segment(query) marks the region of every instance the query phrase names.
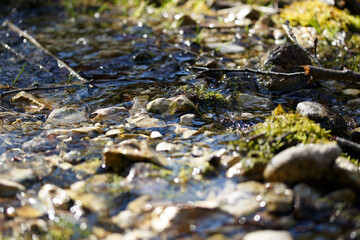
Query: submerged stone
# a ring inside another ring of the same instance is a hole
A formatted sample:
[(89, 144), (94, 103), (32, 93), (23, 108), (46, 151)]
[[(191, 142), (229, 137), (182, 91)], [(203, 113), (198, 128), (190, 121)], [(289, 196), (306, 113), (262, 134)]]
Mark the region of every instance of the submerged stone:
[(137, 162), (149, 162), (160, 166), (164, 166), (164, 167), (168, 165), (167, 161), (163, 155), (157, 153), (149, 147), (145, 140), (143, 141), (135, 139), (126, 140), (118, 144), (108, 147), (106, 147), (103, 151), (104, 160), (107, 166), (117, 169), (122, 170), (132, 163)]
[(51, 112), (48, 117), (45, 123), (56, 125), (70, 125), (84, 122), (88, 121), (87, 115), (85, 109), (79, 110), (78, 110), (74, 108), (63, 107), (65, 108), (56, 109)]
[(234, 96), (234, 98), (232, 102), (232, 107), (233, 107), (238, 110), (243, 111), (251, 110), (253, 111), (260, 110), (260, 111), (264, 110), (268, 110), (272, 108), (273, 104), (271, 100), (267, 98), (261, 97), (255, 95), (243, 93), (239, 93)]
[(263, 174), (266, 181), (276, 181), (293, 183), (302, 181), (318, 179), (318, 180), (323, 178), (325, 174), (329, 172), (335, 160), (341, 154), (341, 148), (335, 143), (331, 143), (327, 144), (308, 144), (295, 146), (287, 149), (274, 156), (266, 167)]

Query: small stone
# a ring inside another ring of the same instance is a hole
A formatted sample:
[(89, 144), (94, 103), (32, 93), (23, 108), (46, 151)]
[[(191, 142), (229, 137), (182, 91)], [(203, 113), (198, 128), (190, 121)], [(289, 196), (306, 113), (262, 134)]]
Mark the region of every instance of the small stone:
[(84, 122), (88, 121), (87, 115), (84, 109), (80, 110), (73, 108), (63, 107), (65, 108), (56, 109), (51, 112), (48, 117), (45, 123), (49, 124), (58, 125), (70, 125)]
[(152, 131), (150, 135), (150, 138), (155, 139), (157, 138), (161, 138), (163, 135), (158, 131)]
[(72, 132), (82, 134), (89, 134), (94, 133), (99, 134), (103, 133), (103, 129), (101, 127), (97, 126), (86, 126), (88, 127), (83, 127), (71, 129)]
[(163, 155), (159, 154), (154, 151), (147, 145), (146, 141), (143, 141), (135, 139), (126, 140), (118, 144), (108, 147), (103, 150), (103, 154), (106, 165), (107, 165), (116, 169), (122, 170), (132, 163), (137, 162), (148, 162), (162, 166), (167, 166), (168, 164), (166, 160)]
[(335, 143), (330, 143), (328, 144), (308, 144), (295, 146), (287, 149), (274, 156), (265, 168), (263, 175), (266, 181), (276, 181), (293, 183), (302, 181), (318, 179), (322, 179), (325, 173), (329, 172), (335, 160), (341, 154), (341, 148)]
[(192, 125), (195, 118), (195, 114), (184, 114), (186, 115), (182, 115), (180, 118), (180, 124), (190, 126)]
[(299, 102), (296, 108), (296, 112), (303, 116), (305, 116), (314, 121), (320, 124), (320, 126), (328, 130), (331, 130), (333, 135), (340, 136), (348, 136), (349, 134), (347, 129), (347, 125), (344, 119), (326, 106), (316, 102), (310, 101)]
[(245, 52), (245, 47), (238, 45), (234, 43), (223, 43), (219, 42), (221, 43), (209, 43), (206, 45), (210, 48), (215, 49), (221, 53), (224, 54), (237, 54)]
[(134, 103), (130, 111), (131, 115), (134, 116), (137, 114), (146, 114), (146, 108), (149, 98), (149, 96), (145, 95), (142, 96), (134, 97), (133, 100)]
[(127, 119), (130, 125), (130, 126), (138, 128), (161, 128), (166, 126), (165, 122), (161, 120), (156, 118), (152, 118), (144, 116), (138, 116), (140, 117), (135, 117)]
[(1, 178), (0, 179), (0, 197), (12, 197), (17, 193), (23, 191), (25, 191), (25, 187), (22, 185), (16, 182)]
[(199, 131), (197, 130), (188, 130), (184, 132), (182, 136), (182, 139), (188, 139), (195, 135), (199, 133)]
[(293, 190), (287, 188), (285, 184), (283, 183), (270, 183), (266, 185), (266, 187), (268, 191), (264, 196), (262, 200), (263, 202), (264, 200), (266, 210), (272, 213), (283, 213), (290, 212), (293, 208), (294, 194)]
[(162, 114), (167, 112), (172, 101), (170, 99), (162, 98), (158, 98), (154, 100), (149, 102), (146, 106), (146, 110), (149, 112), (151, 112), (157, 114)]
[(171, 102), (168, 112), (170, 115), (181, 113), (197, 112), (196, 111), (196, 107), (193, 102), (191, 102), (185, 95), (181, 95), (177, 97)]
[(340, 184), (344, 186), (348, 186), (356, 189), (360, 189), (360, 167), (357, 166), (353, 163), (349, 161), (349, 160), (342, 157), (338, 157), (335, 162), (334, 168), (333, 168), (330, 180)]
[(243, 239), (244, 240), (293, 240), (293, 238), (289, 231), (270, 230), (259, 230), (246, 234)]
[(123, 107), (110, 107), (108, 108), (99, 109), (92, 113), (91, 116), (93, 116), (92, 121), (97, 122), (115, 123), (119, 123), (122, 120), (130, 116), (130, 111)]
[(26, 205), (16, 209), (16, 214), (18, 217), (29, 218), (38, 218), (44, 215), (46, 213), (42, 211), (29, 205)]
[(166, 142), (162, 142), (158, 144), (157, 145), (155, 150), (158, 152), (167, 152), (171, 153), (177, 151), (179, 148), (179, 146), (175, 144)]
[(354, 191), (350, 189), (340, 189), (338, 190), (330, 193), (324, 196), (315, 202), (315, 205), (317, 209), (322, 209), (331, 208), (336, 206), (336, 204), (343, 203), (347, 204), (348, 206), (353, 204), (354, 200), (355, 202), (356, 195)]
[(38, 197), (49, 209), (58, 208), (60, 208), (65, 209), (67, 204), (70, 200), (68, 196), (66, 194), (65, 190), (62, 189), (52, 184), (46, 184), (42, 186), (43, 187), (39, 190)]

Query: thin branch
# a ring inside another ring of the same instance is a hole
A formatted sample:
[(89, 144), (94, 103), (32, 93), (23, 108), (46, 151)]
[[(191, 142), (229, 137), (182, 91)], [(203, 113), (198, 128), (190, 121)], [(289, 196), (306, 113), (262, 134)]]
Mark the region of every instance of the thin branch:
[(289, 37), (293, 42), (295, 44), (301, 49), (311, 58), (315, 61), (318, 66), (322, 67), (321, 63), (319, 61), (316, 56), (316, 55), (311, 54), (308, 50), (299, 44), (293, 32), (289, 22), (290, 21), (286, 20), (285, 24), (287, 28), (287, 33)]
[(280, 72), (269, 71), (265, 71), (254, 69), (248, 68), (246, 67), (242, 69), (224, 69), (214, 68), (212, 69), (204, 67), (194, 67), (190, 66), (189, 68), (192, 69), (196, 69), (201, 71), (198, 73), (220, 72), (226, 73), (231, 72), (241, 72), (258, 74), (263, 75), (281, 76), (283, 77), (302, 76), (306, 75), (306, 73), (304, 72), (292, 72), (288, 73)]
[(64, 62), (57, 57), (45, 48), (34, 38), (26, 32), (17, 27), (17, 26), (10, 21), (8, 20), (6, 20), (3, 25), (4, 26), (8, 26), (10, 30), (11, 30), (17, 33), (21, 36), (25, 38), (35, 46), (43, 51), (43, 52), (52, 57), (57, 61), (58, 65), (64, 67), (69, 71), (71, 75), (75, 76), (81, 81), (88, 81), (88, 80), (82, 77), (75, 71), (69, 66)]
[(61, 89), (73, 87), (82, 87), (79, 85), (63, 85), (63, 86), (45, 87), (41, 87), (35, 86), (37, 87), (22, 88), (14, 90), (7, 91), (0, 94), (0, 99), (1, 99), (9, 95), (15, 94), (23, 91), (26, 92), (38, 91), (47, 90)]

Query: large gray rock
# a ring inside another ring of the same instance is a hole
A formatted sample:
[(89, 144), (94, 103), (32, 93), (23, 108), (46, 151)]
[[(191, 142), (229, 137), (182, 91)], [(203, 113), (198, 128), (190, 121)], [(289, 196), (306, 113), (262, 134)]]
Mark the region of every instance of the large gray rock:
[[(299, 66), (303, 65), (310, 65), (312, 64), (310, 59), (305, 52), (301, 50), (298, 46), (291, 44), (286, 44), (276, 48), (268, 53), (262, 65), (261, 70), (267, 71), (284, 72), (299, 72), (304, 70)], [(273, 91), (275, 92), (288, 91), (300, 89), (307, 84), (308, 76), (301, 76), (283, 77), (267, 75), (261, 75), (258, 79), (258, 84), (260, 89), (266, 91)]]
[(342, 136), (348, 136), (349, 134), (346, 123), (342, 117), (337, 114), (332, 110), (328, 107), (317, 102), (309, 101), (299, 102), (296, 108), (296, 112), (303, 116), (305, 116), (314, 121), (320, 124), (320, 126), (326, 129), (331, 131), (333, 135)]
[(286, 149), (272, 158), (270, 162), (266, 167), (263, 174), (264, 178), (268, 181), (276, 181), (293, 183), (303, 181), (323, 178), (324, 174), (328, 173), (332, 167), (336, 158), (341, 154), (341, 148), (335, 143), (330, 143), (328, 144), (312, 144), (300, 145)]
[(256, 231), (246, 234), (243, 239), (244, 240), (293, 240), (293, 238), (289, 231), (285, 231), (267, 230), (258, 230), (260, 231)]
[(142, 141), (135, 139), (129, 139), (131, 140), (126, 140), (118, 144), (114, 145), (110, 147), (106, 147), (103, 151), (103, 154), (106, 165), (114, 168), (120, 170), (122, 170), (128, 166), (132, 163), (137, 162), (148, 162), (156, 164), (162, 166), (167, 166), (168, 163), (164, 156), (158, 153), (153, 150), (147, 145), (146, 141)]

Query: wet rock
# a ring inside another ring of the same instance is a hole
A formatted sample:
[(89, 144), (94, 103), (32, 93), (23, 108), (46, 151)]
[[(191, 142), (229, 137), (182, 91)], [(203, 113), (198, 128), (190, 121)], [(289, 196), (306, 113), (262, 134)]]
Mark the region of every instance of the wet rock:
[[(341, 93), (344, 88), (346, 88), (346, 85), (338, 81), (332, 80), (328, 80), (326, 81), (321, 81), (320, 84), (330, 92), (333, 93)], [(350, 104), (350, 101), (349, 102)]]
[(83, 127), (71, 129), (71, 133), (72, 132), (80, 134), (92, 135), (93, 133), (95, 134), (99, 134), (103, 133), (103, 128), (102, 130), (101, 126), (86, 126), (88, 127)]
[(168, 163), (164, 156), (155, 152), (147, 145), (146, 141), (136, 140), (135, 138), (130, 140), (126, 140), (118, 144), (108, 147), (103, 150), (103, 154), (106, 165), (107, 165), (116, 169), (122, 170), (132, 163), (137, 162), (148, 162), (162, 166), (168, 166)]
[(130, 116), (130, 111), (123, 107), (110, 107), (108, 108), (98, 109), (90, 115), (94, 117), (91, 120), (95, 122), (110, 123), (119, 123), (126, 118)]
[(40, 152), (46, 152), (44, 151), (55, 149), (56, 147), (57, 142), (51, 141), (50, 141), (47, 139), (40, 137), (34, 137), (33, 139), (23, 144), (22, 149), (27, 152), (37, 153)]
[(170, 99), (162, 98), (158, 98), (154, 100), (149, 102), (146, 106), (146, 110), (149, 112), (151, 112), (157, 114), (162, 114), (167, 112), (172, 101)]
[(228, 187), (223, 189), (221, 193), (214, 197), (209, 198), (206, 200), (216, 200), (220, 202), (220, 208), (223, 210), (236, 217), (240, 217), (248, 215), (257, 211), (261, 208), (258, 201), (255, 199), (259, 195), (263, 195), (266, 191), (265, 186), (259, 182), (255, 181), (248, 181), (246, 182), (240, 183), (235, 186), (235, 188)]
[(335, 143), (330, 143), (328, 144), (310, 144), (300, 145), (286, 149), (273, 157), (265, 169), (263, 175), (266, 181), (276, 181), (293, 183), (303, 181), (323, 178), (325, 174), (329, 172), (336, 158), (340, 155), (341, 151), (340, 147)]
[(42, 100), (37, 98), (31, 94), (24, 91), (22, 91), (17, 94), (11, 99), (12, 104), (18, 106), (16, 107), (24, 108), (26, 112), (31, 113), (39, 113), (44, 111), (45, 110), (52, 110), (51, 106), (44, 101)]
[(181, 22), (180, 26), (196, 26), (197, 24), (198, 23), (194, 20), (188, 15), (186, 15), (182, 16), (179, 20), (180, 24)]
[(244, 178), (249, 178), (249, 177), (254, 180), (258, 180), (262, 179), (262, 174), (266, 166), (266, 163), (258, 161), (255, 161), (258, 159), (252, 158), (246, 158), (242, 159), (239, 159), (239, 161), (231, 166), (227, 171), (225, 175), (229, 178), (237, 177)]
[(257, 96), (249, 94), (244, 93), (240, 93), (233, 96), (228, 99), (231, 103), (232, 102), (231, 106), (240, 111), (245, 111), (250, 110), (254, 111), (258, 110), (262, 111), (263, 110), (268, 110), (272, 108), (273, 104), (271, 100), (267, 98)]
[(104, 195), (95, 194), (91, 193), (76, 192), (72, 190), (68, 189), (65, 189), (66, 194), (71, 200), (75, 201), (79, 201), (81, 202), (81, 206), (91, 211), (91, 212), (99, 214), (101, 216), (107, 216), (109, 212), (114, 206), (114, 202), (113, 202), (108, 198)]
[(18, 217), (27, 218), (38, 218), (44, 215), (45, 213), (46, 212), (42, 211), (41, 210), (29, 205), (26, 205), (16, 209), (16, 214)]
[(41, 187), (41, 188), (38, 193), (38, 197), (49, 209), (58, 208), (65, 209), (67, 206), (67, 204), (70, 200), (68, 196), (66, 194), (65, 190), (62, 189), (52, 184), (46, 184)]
[(180, 124), (190, 126), (192, 125), (195, 118), (195, 114), (184, 114), (186, 115), (182, 115), (180, 118)]
[(348, 206), (352, 205), (356, 197), (356, 195), (354, 191), (350, 189), (340, 189), (338, 190), (330, 193), (317, 200), (315, 203), (315, 207), (320, 210), (323, 209), (331, 208), (336, 206), (336, 204), (342, 203), (347, 205)]
[(2, 178), (0, 178), (0, 197), (12, 197), (17, 193), (23, 191), (25, 191), (25, 187), (22, 185), (16, 182), (12, 181)]
[(9, 169), (8, 170), (6, 173), (1, 173), (2, 177), (15, 182), (22, 184), (24, 184), (24, 183), (33, 181), (38, 178), (37, 177), (35, 174), (33, 169), (29, 168), (15, 168), (17, 167)]
[(126, 120), (130, 123), (130, 127), (139, 128), (162, 128), (166, 126), (165, 122), (161, 120), (156, 118), (152, 118), (144, 116), (140, 116), (138, 117), (133, 117)]
[(70, 125), (85, 122), (88, 120), (87, 115), (84, 109), (82, 110), (78, 110), (74, 108), (63, 107), (65, 108), (56, 109), (51, 112), (48, 117), (45, 123), (56, 125)]
[(294, 194), (293, 190), (287, 188), (285, 184), (281, 183), (270, 183), (266, 185), (267, 193), (263, 196), (262, 200), (265, 205), (266, 210), (272, 213), (281, 213), (290, 212), (293, 208)]
[(181, 138), (184, 139), (188, 139), (194, 136), (195, 135), (199, 134), (199, 130), (187, 130), (185, 131), (184, 131)]
[(305, 101), (299, 103), (296, 108), (296, 112), (303, 116), (305, 116), (314, 121), (318, 123), (324, 128), (331, 131), (332, 135), (343, 136), (347, 136), (349, 135), (346, 123), (343, 118), (326, 106), (316, 102), (310, 101)]
[(351, 187), (355, 189), (360, 189), (360, 168), (353, 163), (351, 162), (347, 159), (340, 157), (336, 159), (334, 167), (332, 171), (331, 177), (330, 180), (335, 182), (338, 184), (345, 186)]
[(171, 102), (171, 103), (169, 107), (168, 112), (171, 115), (181, 113), (197, 112), (195, 111), (197, 111), (195, 106), (193, 102), (191, 102), (185, 95), (181, 95), (177, 97)]
[[(300, 72), (304, 70), (299, 66), (303, 65), (310, 65), (312, 64), (310, 59), (305, 52), (301, 50), (298, 46), (291, 44), (286, 44), (278, 47), (268, 53), (262, 65), (261, 69), (266, 71), (285, 72)], [(306, 85), (309, 77), (304, 76), (286, 77), (268, 76), (264, 75), (259, 77), (257, 81), (260, 89), (264, 91), (276, 91), (274, 92), (297, 90), (295, 89), (300, 89)]]
[(149, 98), (149, 96), (145, 95), (143, 96), (134, 97), (133, 101), (134, 103), (131, 109), (130, 110), (131, 115), (134, 116), (137, 114), (146, 114), (146, 108)]
[(290, 233), (291, 232), (286, 231), (272, 230), (258, 230), (260, 231), (256, 231), (246, 234), (243, 239), (244, 240), (281, 240), (292, 240), (294, 239)]

